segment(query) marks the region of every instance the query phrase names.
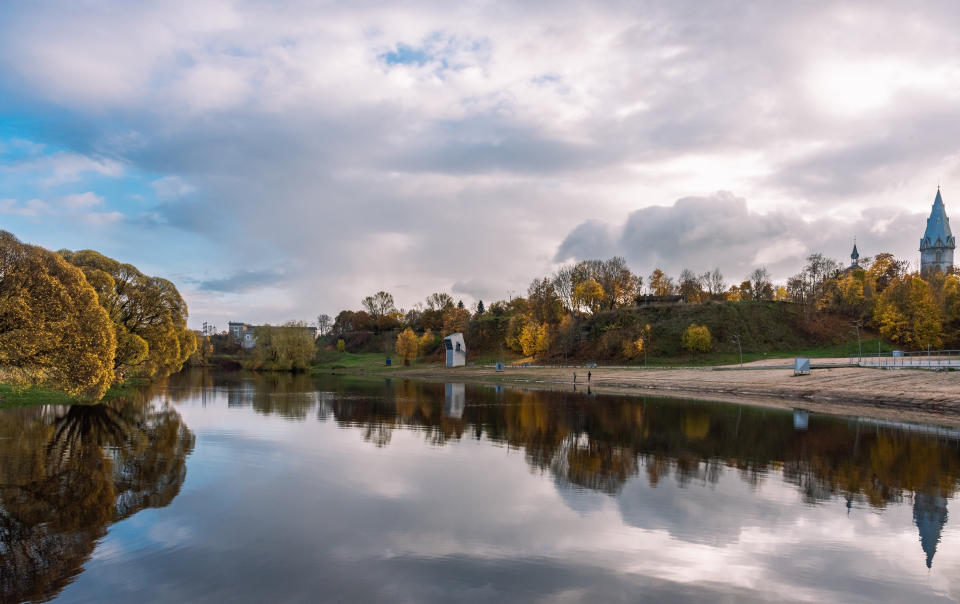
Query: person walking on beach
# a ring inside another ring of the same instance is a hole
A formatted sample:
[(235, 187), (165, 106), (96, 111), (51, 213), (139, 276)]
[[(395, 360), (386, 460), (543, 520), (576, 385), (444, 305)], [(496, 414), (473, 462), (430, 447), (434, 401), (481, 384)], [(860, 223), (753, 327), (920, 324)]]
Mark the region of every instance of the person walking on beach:
[(576, 384), (576, 374), (574, 371), (573, 376), (573, 383)]
[(588, 385), (591, 381), (592, 374), (589, 370), (588, 373)]

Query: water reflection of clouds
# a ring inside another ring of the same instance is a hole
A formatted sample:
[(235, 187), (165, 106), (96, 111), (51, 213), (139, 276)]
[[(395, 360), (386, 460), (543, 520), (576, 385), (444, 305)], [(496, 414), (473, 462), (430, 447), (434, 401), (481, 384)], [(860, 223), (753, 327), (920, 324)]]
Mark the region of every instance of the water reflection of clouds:
[[(222, 389), (204, 408), (186, 402), (178, 410), (199, 438), (190, 465), (191, 475), (174, 505), (146, 516), (129, 530), (175, 531), (169, 544), (155, 539), (124, 557), (96, 557), (68, 594), (79, 599), (112, 592), (116, 600), (142, 599), (144, 586), (176, 583), (162, 598), (252, 601), (291, 599), (462, 601), (571, 599), (633, 602), (640, 593), (647, 599), (677, 601), (935, 601), (960, 591), (960, 535), (949, 526), (943, 530), (932, 571), (927, 571), (909, 501), (891, 500), (882, 510), (854, 501), (849, 513), (842, 498), (828, 493), (814, 505), (782, 470), (769, 467), (759, 481), (744, 480), (740, 470), (726, 465), (709, 481), (700, 467), (682, 480), (673, 470), (651, 485), (642, 455), (637, 471), (608, 493), (576, 486), (549, 465), (534, 465), (525, 447), (505, 446), (502, 438), (456, 436), (438, 448), (415, 422), (400, 421), (392, 404), (368, 413), (369, 423), (388, 423), (395, 429), (387, 447), (365, 443), (363, 414), (348, 415), (349, 421), (303, 421), (299, 415), (249, 406), (231, 409)], [(321, 393), (306, 417), (336, 418), (340, 393)], [(443, 387), (436, 394), (436, 418), (447, 418)], [(424, 401), (395, 393), (398, 408)], [(571, 447), (588, 448), (591, 439), (581, 432)], [(122, 533), (111, 531), (102, 546), (109, 550)], [(686, 423), (686, 431), (702, 439), (699, 423)], [(354, 404), (368, 405), (369, 397), (345, 394)], [(203, 481), (192, 482), (194, 468), (202, 468)]]
[[(773, 477), (755, 489), (728, 471), (714, 484), (687, 484), (683, 489), (668, 479), (653, 487), (640, 477), (630, 479), (617, 497), (556, 484), (549, 472), (532, 471), (520, 453), (482, 441), (462, 440), (440, 450), (428, 447), (416, 432), (398, 431), (387, 449), (374, 448), (356, 438), (358, 428), (340, 429), (331, 424), (312, 424), (313, 447), (305, 448), (277, 434), (267, 440), (236, 435), (222, 443), (239, 460), (236, 475), (225, 474), (219, 495), (183, 493), (174, 508), (163, 510), (162, 526), (185, 526), (194, 543), (204, 543), (220, 553), (180, 550), (190, 563), (175, 564), (163, 553), (160, 567), (110, 559), (138, 578), (133, 585), (148, 585), (175, 571), (180, 591), (166, 591), (166, 599), (201, 597), (213, 577), (229, 577), (234, 585), (226, 593), (238, 600), (289, 599), (311, 592), (335, 599), (363, 600), (396, 598), (420, 601), (509, 600), (570, 596), (587, 599), (626, 600), (640, 592), (672, 601), (752, 599), (793, 601), (925, 600), (902, 586), (905, 577), (927, 581), (908, 506), (890, 506), (880, 515), (868, 509), (854, 509), (849, 517), (841, 500), (821, 505), (803, 505), (794, 486)], [(960, 566), (957, 535), (949, 533), (928, 582), (943, 594)], [(306, 455), (310, 458), (276, 472), (253, 473), (265, 449), (275, 448), (269, 459)], [(78, 583), (76, 595), (103, 580), (109, 580), (95, 561)], [(192, 427), (201, 411), (184, 407), (182, 413)], [(714, 533), (715, 539), (698, 538), (697, 533)], [(112, 583), (122, 596), (124, 582)], [(215, 521), (223, 513), (231, 522)], [(785, 501), (793, 506), (778, 513)], [(334, 459), (337, 463), (310, 463)]]

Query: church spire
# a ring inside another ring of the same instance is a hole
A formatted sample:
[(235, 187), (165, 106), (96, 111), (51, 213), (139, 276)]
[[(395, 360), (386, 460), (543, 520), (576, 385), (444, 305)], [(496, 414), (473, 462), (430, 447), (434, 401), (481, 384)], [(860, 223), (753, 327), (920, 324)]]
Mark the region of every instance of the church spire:
[(952, 233), (939, 186), (938, 188), (920, 247), (921, 255), (921, 271), (936, 270), (946, 272), (953, 266), (953, 253), (956, 246), (955, 238)]

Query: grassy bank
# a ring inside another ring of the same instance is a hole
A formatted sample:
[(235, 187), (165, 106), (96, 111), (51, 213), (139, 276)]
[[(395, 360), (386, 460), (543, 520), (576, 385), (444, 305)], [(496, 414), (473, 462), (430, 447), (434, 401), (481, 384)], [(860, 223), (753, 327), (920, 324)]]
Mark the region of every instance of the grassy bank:
[(70, 395), (66, 393), (54, 390), (32, 387), (24, 389), (19, 389), (7, 384), (0, 384), (0, 409), (6, 409), (39, 405), (56, 405), (91, 404), (110, 400), (127, 395), (133, 390), (150, 382), (141, 378), (132, 378), (108, 389), (103, 398), (98, 401), (83, 397)]
[[(313, 373), (328, 373), (359, 374), (391, 372), (400, 369), (423, 369), (443, 366), (437, 359), (421, 359), (406, 367), (394, 356), (378, 353), (343, 353), (327, 352), (310, 368)], [(743, 353), (743, 362), (748, 363), (756, 361), (781, 358), (787, 361), (796, 357), (821, 358), (844, 358), (857, 353), (857, 343), (848, 343), (771, 352), (758, 352), (745, 349)], [(719, 366), (740, 364), (739, 352), (725, 350), (696, 355), (682, 354), (677, 356), (657, 355), (648, 355), (646, 362), (647, 367)], [(534, 365), (564, 365), (554, 360), (543, 362), (509, 353), (503, 359), (507, 365), (517, 365), (523, 362), (528, 362)], [(501, 357), (497, 354), (485, 352), (469, 356), (469, 361), (477, 366), (494, 365)], [(889, 353), (892, 346), (876, 339), (864, 339), (862, 345), (864, 354), (877, 353), (879, 343), (881, 351)], [(642, 356), (629, 362), (596, 359), (599, 365), (635, 366), (644, 367), (644, 360)], [(566, 364), (572, 366), (581, 366), (593, 360), (589, 359), (570, 359)], [(389, 367), (384, 362), (388, 356), (393, 360)]]

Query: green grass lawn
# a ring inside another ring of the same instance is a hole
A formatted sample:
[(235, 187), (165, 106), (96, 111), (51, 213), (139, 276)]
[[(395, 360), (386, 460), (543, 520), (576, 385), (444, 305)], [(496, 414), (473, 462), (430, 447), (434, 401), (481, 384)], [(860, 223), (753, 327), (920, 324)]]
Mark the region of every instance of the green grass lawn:
[(50, 404), (57, 405), (65, 405), (104, 402), (129, 394), (131, 390), (144, 385), (149, 384), (149, 380), (142, 378), (131, 378), (123, 383), (110, 387), (100, 401), (96, 401), (83, 397), (73, 396), (63, 392), (48, 389), (32, 387), (20, 390), (5, 384), (0, 384), (0, 409)]
[(23, 390), (19, 390), (7, 385), (0, 385), (0, 409), (4, 409), (37, 405), (48, 404), (68, 405), (77, 402), (77, 398), (61, 392), (37, 388), (28, 388)]
[[(797, 357), (820, 358), (847, 358), (858, 353), (857, 342), (836, 345), (783, 351), (757, 352), (744, 349), (743, 354), (743, 362), (747, 363), (765, 359), (783, 359), (787, 361)], [(739, 352), (709, 352), (694, 356), (687, 354), (677, 357), (648, 356), (647, 366), (692, 366), (735, 365), (740, 363)], [(894, 347), (890, 344), (874, 338), (862, 340), (862, 349), (865, 357), (871, 354), (876, 355), (879, 342), (882, 353), (889, 354)], [(642, 356), (630, 364), (643, 366), (643, 360)], [(617, 364), (615, 362), (600, 362), (601, 365)]]
[[(326, 372), (336, 370), (342, 370), (349, 373), (356, 372), (387, 372), (404, 368), (402, 361), (396, 354), (372, 353), (346, 353), (325, 352), (316, 363), (311, 366), (311, 372)], [(432, 363), (425, 361), (414, 362), (410, 367), (428, 366)], [(390, 358), (392, 362), (390, 366), (385, 365), (386, 358)]]
[[(341, 371), (345, 373), (365, 373), (394, 371), (405, 367), (397, 356), (380, 353), (347, 353), (326, 352), (310, 370), (317, 372)], [(857, 343), (844, 344), (795, 350), (763, 352), (744, 350), (743, 363), (767, 359), (784, 359), (785, 364), (795, 357), (824, 358), (846, 358), (857, 353)], [(699, 354), (695, 356), (687, 354), (675, 357), (652, 355), (647, 358), (647, 366), (654, 367), (737, 365), (740, 361), (738, 352), (725, 352)], [(510, 352), (503, 354), (492, 352), (471, 355), (470, 362), (477, 366), (492, 365), (502, 358), (509, 365), (521, 360), (520, 356)], [(863, 355), (876, 354), (879, 339), (873, 338), (862, 341)], [(644, 365), (642, 356), (631, 363), (612, 360), (597, 359), (598, 365), (631, 365), (640, 367)], [(436, 358), (416, 360), (409, 368), (424, 368), (441, 364)], [(594, 359), (570, 359), (567, 364), (580, 366)], [(888, 342), (881, 342), (880, 350), (888, 355), (893, 347)], [(385, 360), (388, 356), (393, 360), (391, 366), (385, 366)], [(556, 361), (548, 361), (543, 364), (552, 365)], [(540, 363), (531, 361), (535, 365)]]

